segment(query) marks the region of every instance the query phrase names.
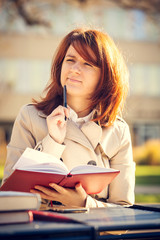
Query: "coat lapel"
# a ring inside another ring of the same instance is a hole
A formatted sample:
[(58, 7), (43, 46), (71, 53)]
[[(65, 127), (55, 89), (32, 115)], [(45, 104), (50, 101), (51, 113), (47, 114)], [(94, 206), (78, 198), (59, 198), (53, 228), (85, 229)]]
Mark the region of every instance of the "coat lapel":
[(67, 129), (66, 138), (69, 139), (70, 139), (84, 146), (93, 151), (95, 151), (94, 150), (100, 141), (102, 135), (102, 131), (101, 127), (96, 124), (97, 123), (92, 122), (88, 122), (84, 124), (83, 125), (81, 129), (79, 129), (75, 123), (73, 121), (69, 120), (68, 119), (67, 125)]
[[(66, 139), (69, 139), (74, 141), (84, 146), (93, 151), (94, 151), (98, 144), (101, 140), (102, 136), (102, 129), (99, 125), (94, 122), (90, 121), (86, 123), (84, 123), (80, 130), (77, 125), (71, 120), (68, 120), (67, 122), (67, 126)], [(38, 115), (44, 118), (48, 117), (42, 112), (40, 111), (39, 110)]]
[(95, 149), (100, 141), (102, 136), (102, 129), (99, 125), (94, 122), (91, 121), (86, 123), (82, 126), (81, 130), (90, 142), (91, 143), (93, 148)]

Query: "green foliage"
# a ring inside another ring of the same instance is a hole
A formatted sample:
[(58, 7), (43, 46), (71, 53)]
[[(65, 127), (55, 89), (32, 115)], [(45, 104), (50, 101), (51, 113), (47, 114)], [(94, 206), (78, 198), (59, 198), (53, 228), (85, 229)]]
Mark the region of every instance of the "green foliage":
[(149, 185), (147, 186), (152, 185), (160, 185), (160, 166), (149, 166), (139, 165), (137, 166), (136, 167), (136, 185), (146, 185), (144, 186)]
[(144, 165), (137, 165), (136, 168), (136, 176), (159, 176), (160, 174), (160, 166), (156, 166)]
[[(136, 168), (136, 185), (147, 186), (160, 186), (160, 166), (141, 165), (140, 165), (137, 165)], [(135, 202), (138, 203), (160, 203), (160, 194), (136, 194), (135, 197)]]
[(151, 176), (151, 175), (149, 176), (137, 176), (136, 179), (136, 185), (140, 185), (151, 186), (156, 185), (154, 186), (159, 186), (160, 184), (160, 175), (158, 176), (153, 176), (155, 175)]
[(133, 147), (133, 154), (134, 160), (137, 164), (144, 165), (160, 165), (160, 140), (150, 140), (145, 143), (145, 144), (141, 146)]
[(135, 202), (138, 203), (160, 203), (160, 194), (153, 194), (155, 195), (151, 194), (136, 194), (135, 198)]

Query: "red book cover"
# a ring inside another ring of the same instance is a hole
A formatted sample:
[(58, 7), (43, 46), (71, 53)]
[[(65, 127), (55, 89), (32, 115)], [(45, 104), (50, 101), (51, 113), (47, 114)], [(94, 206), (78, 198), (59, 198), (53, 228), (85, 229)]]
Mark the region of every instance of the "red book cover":
[[(92, 170), (95, 170), (95, 172), (83, 173), (71, 173), (66, 175), (62, 174), (50, 173), (42, 172), (28, 171), (16, 169), (3, 185), (1, 186), (0, 190), (3, 191), (17, 191), (28, 192), (36, 185), (42, 185), (48, 187), (49, 187), (49, 183), (55, 183), (60, 185), (64, 187), (73, 188), (74, 188), (75, 184), (79, 183), (80, 182), (82, 186), (88, 194), (95, 194), (100, 192), (118, 175), (119, 171), (110, 169), (107, 171), (108, 170), (104, 168), (100, 168), (93, 166), (83, 166), (88, 168), (92, 167)], [(105, 172), (96, 172), (101, 169), (101, 170)]]
[(32, 211), (33, 217), (33, 219), (38, 221), (42, 221), (57, 222), (63, 222), (68, 223), (66, 222), (72, 223), (70, 222), (75, 222), (75, 221), (61, 214), (59, 214), (47, 211), (40, 211), (34, 210)]
[(6, 181), (0, 188), (1, 191), (15, 191), (28, 192), (36, 185), (41, 185), (49, 188), (49, 183), (55, 183), (61, 186), (69, 188), (74, 188), (75, 184), (80, 183), (87, 193), (88, 194), (96, 194), (100, 192), (118, 175), (120, 171), (115, 169), (99, 167), (91, 165), (83, 165), (74, 167), (70, 172), (64, 163), (58, 159), (53, 156), (52, 155), (29, 148), (27, 148), (13, 167), (14, 171)]
[(28, 171), (16, 169), (10, 176), (5, 183), (1, 186), (0, 190), (3, 191), (15, 191), (26, 192), (30, 192), (30, 189), (34, 188), (35, 185), (42, 185), (48, 187), (49, 183), (51, 183), (53, 182), (58, 184), (64, 177), (64, 175), (54, 174), (44, 172), (40, 172)]

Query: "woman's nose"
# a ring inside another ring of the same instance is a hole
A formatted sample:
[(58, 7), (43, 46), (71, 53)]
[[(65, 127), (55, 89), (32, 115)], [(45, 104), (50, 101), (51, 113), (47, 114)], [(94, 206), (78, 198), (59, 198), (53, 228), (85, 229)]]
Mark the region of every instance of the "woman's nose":
[(72, 73), (73, 72), (80, 73), (81, 71), (80, 64), (77, 62), (73, 64), (71, 68)]

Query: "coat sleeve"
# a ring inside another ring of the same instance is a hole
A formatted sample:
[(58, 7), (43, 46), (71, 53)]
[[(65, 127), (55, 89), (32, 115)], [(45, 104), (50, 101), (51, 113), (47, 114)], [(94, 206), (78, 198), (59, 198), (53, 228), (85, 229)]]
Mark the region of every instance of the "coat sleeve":
[(23, 152), (26, 148), (27, 147), (34, 148), (35, 144), (35, 140), (32, 134), (31, 126), (29, 116), (30, 115), (26, 114), (26, 107), (23, 107), (18, 114), (13, 126), (11, 138), (9, 143), (7, 147), (7, 156), (5, 164), (4, 172), (4, 176), (2, 181), (2, 185), (6, 180), (9, 177), (13, 171), (12, 169), (14, 165), (17, 161)]
[(36, 122), (37, 126), (38, 124), (38, 120), (40, 119), (35, 119), (32, 122), (32, 118), (36, 118), (34, 113), (33, 116), (29, 112), (29, 105), (24, 105), (21, 109), (14, 123), (14, 124), (10, 141), (7, 147), (7, 156), (5, 164), (4, 172), (4, 176), (2, 181), (2, 185), (6, 180), (10, 175), (11, 175), (13, 171), (12, 169), (15, 164), (18, 160), (24, 151), (27, 147), (52, 154), (55, 150), (55, 156), (60, 158), (61, 155), (64, 150), (65, 146), (62, 145), (57, 143), (46, 133), (46, 135), (42, 140), (37, 143), (37, 139), (35, 132), (35, 127), (33, 122)]
[[(133, 161), (132, 146), (130, 133), (128, 125), (125, 123), (121, 123), (118, 132), (116, 132), (116, 138), (114, 134), (111, 134), (106, 143), (106, 147), (105, 151), (106, 153), (106, 149), (110, 149), (112, 148), (111, 152), (113, 153), (114, 152), (113, 156), (110, 159), (110, 167), (114, 169), (120, 170), (120, 172), (118, 176), (111, 182), (108, 188), (109, 193), (108, 194), (108, 199), (101, 201), (96, 199), (91, 196), (88, 196), (86, 200), (86, 207), (111, 207), (119, 205), (133, 205), (134, 203), (134, 198), (135, 176), (135, 164)], [(118, 139), (118, 141), (114, 140)], [(113, 146), (110, 145), (115, 145)]]
[(112, 203), (126, 205), (130, 205), (134, 204), (134, 199), (135, 193), (134, 195), (135, 181), (135, 164), (133, 161), (133, 159), (132, 146), (130, 133), (128, 125), (125, 122), (124, 126), (123, 131), (121, 131), (118, 150), (114, 156), (110, 159), (110, 167), (115, 169), (120, 170), (120, 174), (110, 183), (109, 188), (109, 197), (107, 202)]

